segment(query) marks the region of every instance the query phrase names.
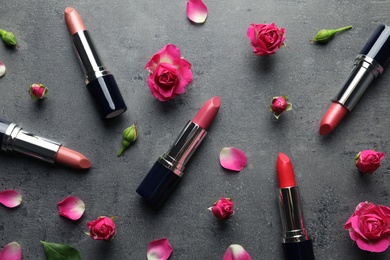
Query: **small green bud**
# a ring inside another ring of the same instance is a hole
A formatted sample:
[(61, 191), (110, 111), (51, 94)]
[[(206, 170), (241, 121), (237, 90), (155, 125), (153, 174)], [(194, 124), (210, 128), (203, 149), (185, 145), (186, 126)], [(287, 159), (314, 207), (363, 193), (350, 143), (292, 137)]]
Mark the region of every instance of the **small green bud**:
[(137, 126), (138, 125), (134, 124), (124, 130), (123, 133), (122, 147), (121, 148), (119, 151), (117, 156), (119, 157), (124, 151), (126, 149), (130, 146), (131, 143), (135, 142), (138, 136), (137, 127)]
[(339, 32), (345, 31), (350, 29), (353, 27), (351, 26), (348, 26), (332, 30), (324, 29), (320, 30), (312, 40), (312, 42), (325, 43), (327, 43), (333, 36)]
[(17, 45), (17, 41), (15, 35), (11, 32), (10, 32), (3, 30), (0, 29), (0, 36), (5, 44), (11, 46), (15, 46)]

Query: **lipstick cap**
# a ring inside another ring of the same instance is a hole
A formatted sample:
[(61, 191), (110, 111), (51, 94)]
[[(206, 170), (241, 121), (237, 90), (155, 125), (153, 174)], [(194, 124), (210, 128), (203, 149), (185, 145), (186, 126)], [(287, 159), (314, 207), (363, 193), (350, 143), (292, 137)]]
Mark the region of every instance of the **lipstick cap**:
[(87, 84), (87, 88), (94, 101), (97, 108), (100, 114), (103, 119), (108, 119), (116, 117), (120, 115), (125, 112), (127, 108), (124, 101), (119, 89), (116, 83), (114, 76), (109, 74), (94, 79)]
[(157, 161), (143, 180), (137, 189), (136, 192), (140, 195), (150, 204), (155, 208), (159, 208), (174, 188), (181, 178), (172, 171), (167, 168)]
[(12, 122), (5, 121), (7, 120), (0, 119), (0, 148), (2, 144), (4, 140), (3, 141), (5, 134), (6, 136), (6, 132), (8, 128), (11, 123)]
[(365, 45), (362, 49), (360, 53), (369, 57), (375, 60), (380, 65), (384, 68), (387, 66), (390, 60), (390, 27), (382, 24), (377, 27), (377, 28)]

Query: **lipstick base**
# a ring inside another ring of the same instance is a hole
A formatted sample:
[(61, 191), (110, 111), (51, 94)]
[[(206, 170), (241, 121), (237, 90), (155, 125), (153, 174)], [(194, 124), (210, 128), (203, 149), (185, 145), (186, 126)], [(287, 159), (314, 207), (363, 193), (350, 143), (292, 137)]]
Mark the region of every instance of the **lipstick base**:
[(307, 240), (302, 242), (294, 243), (283, 243), (283, 247), (284, 257), (285, 260), (314, 260), (314, 254), (311, 240)]
[(168, 169), (159, 162), (157, 161), (146, 176), (138, 187), (136, 192), (140, 195), (151, 205), (156, 208), (159, 208), (174, 188), (181, 178), (172, 171)]

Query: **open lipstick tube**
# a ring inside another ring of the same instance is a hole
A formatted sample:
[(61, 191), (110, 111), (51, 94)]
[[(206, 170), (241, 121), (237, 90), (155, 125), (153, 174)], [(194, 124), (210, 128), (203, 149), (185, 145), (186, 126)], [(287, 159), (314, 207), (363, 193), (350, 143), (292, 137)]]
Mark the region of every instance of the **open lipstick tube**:
[(187, 123), (180, 133), (176, 140), (168, 151), (157, 160), (137, 189), (136, 192), (140, 195), (150, 204), (156, 208), (159, 208), (163, 203), (181, 178), (186, 164), (194, 153), (206, 135), (207, 134), (207, 130), (213, 121), (220, 107), (220, 98), (216, 96), (205, 103), (194, 118)]
[(344, 82), (332, 102), (332, 103), (323, 117), (320, 124), (320, 134), (323, 135), (327, 134), (334, 130), (348, 112), (351, 112), (365, 91), (376, 77), (382, 74), (384, 70), (387, 66), (390, 60), (390, 27), (382, 24), (377, 27), (377, 28), (357, 56), (355, 60), (353, 68), (350, 74)]

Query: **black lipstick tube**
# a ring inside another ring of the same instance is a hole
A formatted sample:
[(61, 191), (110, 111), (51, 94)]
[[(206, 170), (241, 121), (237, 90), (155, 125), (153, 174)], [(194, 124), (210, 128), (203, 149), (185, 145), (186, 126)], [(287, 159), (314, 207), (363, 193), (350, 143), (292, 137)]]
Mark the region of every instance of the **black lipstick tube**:
[(343, 83), (341, 88), (333, 100), (335, 102), (339, 103), (351, 111), (357, 103), (365, 91), (374, 79), (381, 75), (388, 64), (390, 59), (390, 27), (382, 24), (380, 24), (356, 57), (353, 69), (349, 76)]
[(302, 207), (298, 187), (279, 188), (278, 192), (280, 215), (282, 224), (283, 236), (282, 240), (284, 256), (285, 260), (314, 260), (314, 255), (312, 242), (304, 225)]
[(45, 161), (50, 163), (54, 163), (58, 151), (62, 144), (51, 140), (40, 137), (25, 131), (20, 127), (14, 123), (1, 119), (0, 120), (0, 146), (2, 151), (7, 152), (15, 152), (19, 153)]
[(103, 119), (108, 119), (116, 117), (125, 112), (127, 108), (113, 75), (105, 68), (98, 54), (91, 38), (87, 30), (83, 30), (75, 33), (71, 36), (73, 42), (74, 48), (82, 68), (85, 75), (85, 82), (88, 90), (93, 99), (100, 114)]
[(208, 132), (192, 121), (189, 121), (183, 129), (169, 151), (159, 158), (143, 180), (137, 189), (136, 192), (140, 195), (150, 204), (155, 208), (159, 208), (163, 203), (181, 178), (186, 164), (198, 147)]

